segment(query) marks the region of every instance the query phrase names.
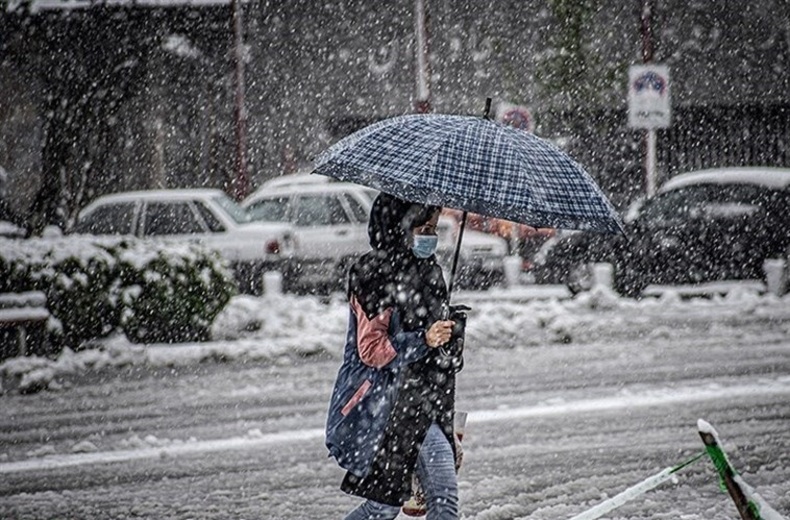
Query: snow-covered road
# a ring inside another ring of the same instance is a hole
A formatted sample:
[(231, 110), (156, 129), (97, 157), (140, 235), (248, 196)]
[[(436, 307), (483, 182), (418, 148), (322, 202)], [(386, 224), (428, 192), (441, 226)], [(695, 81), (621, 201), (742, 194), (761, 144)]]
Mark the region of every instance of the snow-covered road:
[[(463, 519), (567, 519), (668, 466), (679, 463), (704, 450), (695, 426), (701, 417), (716, 426), (735, 467), (780, 513), (790, 514), (790, 300), (741, 294), (722, 299), (683, 301), (674, 297), (637, 303), (595, 293), (572, 301), (523, 302), (496, 297), (477, 300), (471, 316), (466, 367), (459, 378), (458, 407), (470, 411), (460, 481)], [(206, 353), (207, 345), (139, 348), (128, 346), (122, 364), (115, 345), (114, 362), (93, 363), (55, 378), (61, 389), (23, 396), (11, 391), (0, 397), (0, 509), (1, 518), (234, 518), (337, 519), (358, 501), (337, 490), (343, 473), (326, 456), (321, 432), (327, 400), (337, 366), (345, 312), (341, 303), (321, 307), (312, 302), (293, 302), (273, 310), (270, 302), (244, 301), (226, 321), (240, 324), (268, 312), (270, 316), (256, 332), (236, 340), (231, 330)], [(702, 458), (669, 482), (609, 514), (609, 518), (737, 519), (734, 505), (720, 489), (711, 462)], [(322, 310), (324, 323), (305, 322), (304, 312)], [(303, 355), (293, 356), (286, 347), (291, 340)]]
[[(753, 397), (762, 398), (781, 395), (790, 396), (790, 377), (784, 377), (774, 380), (767, 380), (757, 383), (723, 387), (719, 385), (676, 387), (664, 390), (573, 401), (558, 399), (548, 403), (531, 406), (491, 410), (475, 410), (468, 413), (468, 423), (471, 428), (490, 422), (510, 422), (531, 418), (574, 415), (586, 413), (606, 412), (618, 409), (623, 411), (641, 408)], [(140, 459), (154, 459), (204, 453), (237, 450), (259, 450), (278, 445), (286, 445), (323, 439), (324, 428), (313, 428), (283, 431), (265, 434), (257, 430), (250, 430), (246, 436), (198, 441), (194, 438), (187, 442), (150, 442), (159, 446), (139, 446), (135, 448), (48, 456), (43, 458), (32, 458), (0, 464), (0, 474), (129, 461)]]

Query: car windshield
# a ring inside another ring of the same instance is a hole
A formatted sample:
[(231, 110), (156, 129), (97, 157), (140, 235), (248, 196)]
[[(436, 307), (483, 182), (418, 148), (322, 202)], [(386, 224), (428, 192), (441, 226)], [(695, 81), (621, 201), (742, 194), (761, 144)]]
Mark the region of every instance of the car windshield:
[(730, 186), (713, 184), (707, 185), (688, 186), (661, 194), (650, 204), (646, 206), (643, 215), (646, 220), (664, 222), (704, 217), (748, 215), (754, 213), (759, 206), (767, 204), (768, 192), (752, 185), (736, 185)]
[(225, 194), (214, 196), (213, 201), (217, 203), (235, 222), (241, 224), (251, 222), (251, 217), (244, 209), (229, 197)]

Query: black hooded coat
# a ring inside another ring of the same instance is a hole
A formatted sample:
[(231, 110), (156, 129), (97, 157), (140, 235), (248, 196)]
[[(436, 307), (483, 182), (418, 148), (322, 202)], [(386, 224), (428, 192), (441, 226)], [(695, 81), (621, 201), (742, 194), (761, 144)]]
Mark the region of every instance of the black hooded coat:
[[(425, 331), (436, 321), (441, 319), (448, 304), (448, 293), (441, 269), (433, 255), (426, 259), (416, 258), (411, 249), (411, 229), (425, 224), (438, 208), (409, 203), (382, 193), (373, 203), (369, 224), (369, 234), (372, 251), (362, 256), (351, 268), (349, 274), (349, 299), (356, 298), (369, 319), (389, 308), (396, 308), (403, 320), (403, 329), (407, 331)], [(463, 329), (454, 331), (452, 348), (430, 348), (427, 355), (405, 367), (400, 375), (397, 395), (368, 474), (361, 478), (348, 471), (341, 487), (346, 492), (386, 504), (400, 505), (410, 498), (411, 482), (419, 451), (431, 422), (437, 422), (455, 451), (453, 426), (455, 397), (455, 375), (462, 367)], [(452, 316), (462, 322), (465, 316)]]

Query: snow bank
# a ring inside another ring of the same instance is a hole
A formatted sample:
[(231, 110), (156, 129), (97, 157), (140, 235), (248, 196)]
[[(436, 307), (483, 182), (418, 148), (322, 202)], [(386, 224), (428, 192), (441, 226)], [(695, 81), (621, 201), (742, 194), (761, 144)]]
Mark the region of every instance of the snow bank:
[[(0, 391), (18, 390), (24, 392), (58, 388), (57, 377), (98, 369), (130, 365), (180, 366), (209, 361), (257, 360), (266, 361), (323, 354), (341, 358), (349, 311), (344, 298), (336, 297), (327, 301), (311, 296), (271, 295), (260, 297), (241, 295), (233, 298), (215, 319), (211, 328), (212, 341), (176, 344), (132, 344), (122, 334), (94, 342), (91, 348), (77, 352), (66, 349), (55, 359), (35, 357), (12, 358), (0, 365)], [(466, 342), (470, 349), (478, 345), (500, 349), (521, 348), (539, 345), (571, 343), (578, 340), (605, 339), (621, 334), (634, 334), (633, 322), (644, 316), (662, 314), (681, 320), (720, 321), (723, 316), (731, 316), (734, 322), (745, 312), (767, 319), (786, 320), (790, 315), (790, 295), (782, 298), (745, 291), (704, 299), (685, 299), (670, 291), (659, 298), (649, 298), (639, 301), (620, 298), (609, 290), (600, 287), (571, 299), (562, 299), (552, 296), (528, 300), (528, 293), (498, 292), (494, 291), (476, 296), (469, 314)], [(671, 341), (676, 331), (669, 327), (656, 329), (651, 326), (642, 337), (657, 341)]]

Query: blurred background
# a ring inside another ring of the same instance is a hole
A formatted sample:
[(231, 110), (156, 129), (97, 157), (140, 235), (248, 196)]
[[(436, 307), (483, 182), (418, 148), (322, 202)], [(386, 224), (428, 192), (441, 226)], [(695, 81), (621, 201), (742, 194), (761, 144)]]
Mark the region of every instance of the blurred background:
[[(790, 166), (790, 4), (784, 0), (756, 0), (747, 3), (730, 0), (633, 0), (626, 2), (543, 0), (498, 1), (416, 0), (335, 0), (323, 2), (292, 0), (4, 0), (0, 20), (0, 218), (37, 230), (50, 223), (69, 231), (80, 209), (101, 194), (132, 189), (218, 187), (241, 199), (266, 180), (307, 168), (318, 153), (346, 134), (381, 118), (418, 111), (482, 115), (486, 97), (493, 98), (500, 120), (510, 107), (510, 122), (556, 142), (587, 168), (618, 208), (625, 208), (645, 192), (644, 132), (627, 127), (628, 66), (657, 61), (671, 68), (672, 123), (657, 132), (656, 180), (659, 184), (676, 174), (696, 169), (738, 165)], [(478, 222), (478, 229), (499, 230), (503, 236), (543, 237), (543, 231), (500, 229), (500, 223)], [(422, 11), (424, 27), (414, 22)]]

